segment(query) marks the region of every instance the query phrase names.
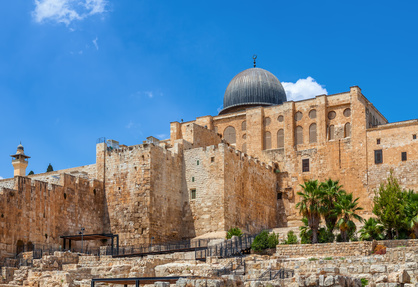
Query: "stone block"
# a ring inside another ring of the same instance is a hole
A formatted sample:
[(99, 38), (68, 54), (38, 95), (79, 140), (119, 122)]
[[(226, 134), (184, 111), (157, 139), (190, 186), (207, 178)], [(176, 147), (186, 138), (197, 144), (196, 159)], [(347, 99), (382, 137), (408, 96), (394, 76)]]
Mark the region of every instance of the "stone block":
[(374, 274), (375, 273), (382, 273), (386, 272), (387, 269), (385, 265), (371, 265), (370, 268), (370, 273)]

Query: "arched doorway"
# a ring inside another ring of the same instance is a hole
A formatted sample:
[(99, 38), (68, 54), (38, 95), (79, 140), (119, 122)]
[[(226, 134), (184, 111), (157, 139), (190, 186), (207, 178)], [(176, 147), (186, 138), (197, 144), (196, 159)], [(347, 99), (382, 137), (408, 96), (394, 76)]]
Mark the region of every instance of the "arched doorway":
[(27, 250), (25, 251), (29, 251), (27, 252), (32, 251), (34, 250), (34, 246), (32, 242), (29, 241), (27, 244)]
[(16, 254), (19, 254), (23, 252), (24, 250), (24, 244), (22, 240), (18, 240), (16, 244)]

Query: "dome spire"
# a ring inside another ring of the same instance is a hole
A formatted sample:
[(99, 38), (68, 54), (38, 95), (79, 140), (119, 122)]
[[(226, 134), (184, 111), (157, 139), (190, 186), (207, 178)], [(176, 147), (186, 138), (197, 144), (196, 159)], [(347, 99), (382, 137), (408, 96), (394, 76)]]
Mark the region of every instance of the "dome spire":
[(252, 58), (253, 58), (254, 62), (254, 69), (256, 66), (256, 62), (257, 56), (255, 53)]

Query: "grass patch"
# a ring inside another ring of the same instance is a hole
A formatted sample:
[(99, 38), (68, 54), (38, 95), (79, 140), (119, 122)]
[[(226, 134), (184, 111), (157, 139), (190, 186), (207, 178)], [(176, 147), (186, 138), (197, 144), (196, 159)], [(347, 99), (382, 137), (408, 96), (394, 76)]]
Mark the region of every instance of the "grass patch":
[(324, 260), (333, 260), (333, 257), (325, 257)]
[(317, 261), (318, 259), (319, 258), (312, 257), (307, 260), (312, 261)]

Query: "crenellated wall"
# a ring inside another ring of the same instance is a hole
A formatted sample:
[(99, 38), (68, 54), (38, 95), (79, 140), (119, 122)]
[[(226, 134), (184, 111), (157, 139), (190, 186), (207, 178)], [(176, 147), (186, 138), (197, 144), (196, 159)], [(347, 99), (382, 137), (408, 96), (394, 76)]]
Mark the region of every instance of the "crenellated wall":
[(35, 245), (53, 245), (58, 246), (62, 245), (61, 235), (77, 235), (81, 227), (85, 227), (85, 233), (103, 233), (104, 201), (103, 184), (96, 180), (90, 180), (65, 174), (60, 174), (61, 180), (58, 184), (49, 184), (45, 182), (18, 176), (14, 178), (14, 189), (4, 188), (0, 196), (0, 257), (9, 256), (16, 253), (17, 243), (20, 239), (26, 246), (29, 242)]

